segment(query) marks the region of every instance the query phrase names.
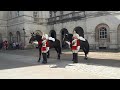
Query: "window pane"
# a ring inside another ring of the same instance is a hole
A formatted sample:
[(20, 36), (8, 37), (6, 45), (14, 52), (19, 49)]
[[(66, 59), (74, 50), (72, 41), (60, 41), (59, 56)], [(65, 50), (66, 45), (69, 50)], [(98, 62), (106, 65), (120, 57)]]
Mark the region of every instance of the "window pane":
[(100, 34), (99, 32), (100, 38), (107, 38), (107, 29), (105, 27), (101, 27), (100, 30)]
[(105, 35), (105, 38), (107, 38), (107, 35)]

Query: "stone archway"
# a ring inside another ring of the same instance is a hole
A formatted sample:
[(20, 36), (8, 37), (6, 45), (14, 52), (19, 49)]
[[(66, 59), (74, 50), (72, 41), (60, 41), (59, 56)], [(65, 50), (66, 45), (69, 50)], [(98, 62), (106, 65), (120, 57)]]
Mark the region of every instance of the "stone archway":
[(56, 38), (56, 31), (55, 30), (51, 30), (50, 32), (50, 36), (53, 38)]
[(42, 33), (43, 34), (41, 30), (35, 30), (34, 34), (35, 33), (39, 33), (42, 37)]
[(2, 41), (2, 34), (0, 32), (0, 44)]
[(96, 48), (99, 49), (108, 49), (109, 48), (110, 36), (110, 32), (109, 34), (110, 29), (108, 25), (103, 23), (102, 23), (98, 25), (97, 25), (95, 29), (95, 36)]
[(66, 33), (67, 35), (69, 33), (67, 29), (66, 28), (62, 28), (64, 29), (61, 29), (61, 40), (62, 48), (68, 48), (67, 43), (66, 45), (63, 41), (63, 39)]
[(21, 40), (21, 35), (19, 31), (17, 31), (16, 34), (17, 38), (16, 39), (18, 40), (15, 40), (19, 43)]
[(120, 25), (119, 23), (117, 30), (117, 39), (118, 47), (120, 50)]
[(13, 35), (10, 31), (9, 36), (9, 42), (12, 43), (13, 41)]
[(77, 33), (81, 36), (84, 37), (84, 32), (83, 28), (78, 26), (79, 27), (75, 27), (73, 31), (77, 31), (75, 32)]

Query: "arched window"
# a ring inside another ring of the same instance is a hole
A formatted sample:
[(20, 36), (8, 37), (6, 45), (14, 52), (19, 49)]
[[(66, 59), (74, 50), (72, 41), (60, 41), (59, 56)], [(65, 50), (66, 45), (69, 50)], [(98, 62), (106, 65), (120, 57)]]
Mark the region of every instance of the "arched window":
[(63, 11), (60, 11), (60, 15), (63, 15)]
[(19, 16), (19, 11), (16, 11), (17, 16)]
[(52, 11), (49, 11), (50, 15), (50, 19), (52, 16)]
[(17, 42), (20, 42), (21, 40), (20, 32), (18, 31), (16, 32), (17, 36)]
[(2, 42), (2, 34), (0, 32), (0, 42)]
[(54, 13), (54, 17), (56, 17), (56, 12), (58, 11), (53, 11)]
[(13, 42), (13, 35), (10, 31), (9, 36), (9, 41), (10, 43)]
[(34, 11), (33, 13), (33, 17), (35, 22), (38, 22), (39, 21), (38, 17), (39, 19), (39, 12), (38, 11)]
[(68, 49), (68, 45), (64, 42), (63, 38), (64, 39), (65, 34), (68, 34), (69, 33), (67, 29), (66, 28), (62, 28), (64, 29), (61, 29), (61, 40), (62, 48), (66, 49), (67, 47)]
[(100, 40), (106, 39), (109, 43), (110, 41), (110, 36), (109, 31), (110, 29), (108, 25), (103, 23), (102, 23), (98, 25), (97, 25), (95, 29), (95, 41), (98, 42)]
[(106, 39), (107, 37), (107, 29), (105, 27), (101, 27), (99, 31), (99, 38), (102, 39)]

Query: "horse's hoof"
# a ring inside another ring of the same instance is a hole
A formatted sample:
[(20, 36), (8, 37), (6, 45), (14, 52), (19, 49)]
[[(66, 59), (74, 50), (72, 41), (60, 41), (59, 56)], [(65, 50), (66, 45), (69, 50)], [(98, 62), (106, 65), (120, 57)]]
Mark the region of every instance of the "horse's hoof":
[(41, 59), (38, 59), (38, 61), (39, 63)]
[(47, 61), (44, 61), (41, 63), (46, 64), (47, 64)]
[(49, 56), (46, 57), (49, 58)]
[(84, 58), (86, 60), (89, 58)]
[(40, 60), (37, 61), (40, 62)]
[(59, 60), (60, 60), (60, 58), (56, 58)]
[(78, 61), (73, 61), (73, 63), (78, 63)]

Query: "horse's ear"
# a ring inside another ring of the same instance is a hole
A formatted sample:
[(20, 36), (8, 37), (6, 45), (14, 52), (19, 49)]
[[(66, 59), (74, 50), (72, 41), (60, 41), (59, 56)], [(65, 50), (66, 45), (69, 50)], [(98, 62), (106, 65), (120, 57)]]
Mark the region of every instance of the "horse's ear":
[(33, 33), (31, 33), (31, 36), (33, 36)]

